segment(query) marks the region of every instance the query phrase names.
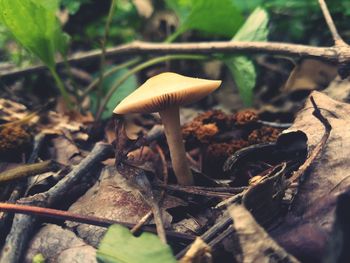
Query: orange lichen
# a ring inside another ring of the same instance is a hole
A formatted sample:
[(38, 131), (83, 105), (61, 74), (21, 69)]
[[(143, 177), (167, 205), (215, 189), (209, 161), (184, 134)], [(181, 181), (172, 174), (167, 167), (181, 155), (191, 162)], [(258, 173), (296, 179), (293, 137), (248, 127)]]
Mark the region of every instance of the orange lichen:
[(203, 113), (194, 118), (194, 121), (198, 121), (204, 124), (213, 123), (215, 123), (218, 127), (220, 130), (225, 129), (230, 129), (233, 123), (233, 119), (232, 115), (229, 115), (225, 113), (220, 110), (212, 110)]
[(196, 132), (197, 137), (199, 140), (200, 141), (204, 143), (208, 143), (210, 139), (214, 137), (219, 131), (218, 126), (217, 128), (216, 124), (210, 123), (211, 124), (206, 124), (202, 126), (200, 126), (198, 130)]
[(233, 124), (233, 120), (231, 115), (228, 115), (223, 112), (219, 110), (212, 110), (201, 114), (194, 118), (192, 122), (185, 124), (182, 128), (182, 132), (183, 136), (186, 141), (198, 142), (206, 144), (211, 142), (216, 135), (221, 132), (227, 131), (231, 128)]
[(18, 156), (29, 148), (30, 146), (31, 141), (32, 137), (21, 125), (8, 125), (0, 127), (0, 156), (7, 159), (7, 158), (11, 158), (13, 155)]
[(235, 123), (238, 125), (245, 125), (254, 123), (258, 120), (258, 116), (256, 112), (252, 110), (245, 110), (243, 111), (238, 112), (234, 115)]
[(254, 130), (249, 134), (248, 139), (249, 144), (255, 144), (259, 143), (272, 142), (276, 141), (278, 137), (281, 132), (280, 130), (276, 128), (263, 126), (259, 129)]

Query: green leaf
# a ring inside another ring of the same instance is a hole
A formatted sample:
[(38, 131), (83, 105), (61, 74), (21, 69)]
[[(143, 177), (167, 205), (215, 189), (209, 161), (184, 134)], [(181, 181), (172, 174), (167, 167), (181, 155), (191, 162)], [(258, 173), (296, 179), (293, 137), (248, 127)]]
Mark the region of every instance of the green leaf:
[[(237, 87), (239, 91), (241, 97), (243, 101), (246, 105), (251, 105), (253, 97), (253, 92), (256, 82), (256, 73), (254, 65), (252, 61), (248, 58), (244, 56), (231, 56), (223, 61), (228, 67), (235, 81)], [(268, 31), (268, 16), (265, 10), (259, 7), (252, 12), (252, 13), (233, 38), (232, 41), (267, 41)]]
[(161, 242), (156, 235), (148, 233), (144, 233), (139, 237), (134, 237), (127, 228), (119, 225), (112, 225), (108, 230), (101, 242), (97, 251), (97, 258), (98, 262), (109, 263), (175, 263), (177, 262), (172, 253), (170, 247), (162, 243)]
[(241, 98), (245, 105), (251, 105), (253, 98), (253, 90), (255, 86), (256, 78), (256, 73), (254, 65), (251, 60), (244, 56), (234, 56), (227, 60), (226, 59), (226, 64), (230, 70), (231, 74), (232, 74), (237, 87)]
[(59, 5), (59, 0), (0, 0), (0, 20), (7, 28), (21, 45), (28, 50), (40, 58), (44, 64), (51, 68), (55, 66), (55, 62), (54, 58), (55, 52), (59, 52), (63, 53), (67, 48), (67, 38), (63, 33), (56, 15)]
[(267, 12), (263, 9), (259, 7), (257, 7), (248, 18), (235, 35), (232, 40), (235, 41), (267, 41), (268, 31), (268, 22), (269, 20)]
[[(110, 114), (114, 109), (117, 104), (131, 93), (136, 89), (138, 85), (136, 76), (133, 75), (127, 79), (113, 94), (111, 98), (107, 104), (104, 111), (102, 115), (102, 119), (110, 118)], [(107, 78), (104, 78), (102, 85), (102, 94), (106, 94), (116, 81), (125, 74), (129, 70), (125, 69), (121, 69)], [(97, 97), (96, 91), (94, 92), (90, 92), (89, 94), (91, 101), (92, 106), (91, 111), (95, 113), (97, 110), (97, 101), (101, 99)]]
[(230, 37), (236, 32), (242, 23), (243, 19), (239, 11), (236, 7), (233, 0), (166, 0), (168, 6), (176, 12), (179, 17), (181, 25), (174, 34), (176, 36), (188, 30), (196, 30), (207, 33), (222, 36)]

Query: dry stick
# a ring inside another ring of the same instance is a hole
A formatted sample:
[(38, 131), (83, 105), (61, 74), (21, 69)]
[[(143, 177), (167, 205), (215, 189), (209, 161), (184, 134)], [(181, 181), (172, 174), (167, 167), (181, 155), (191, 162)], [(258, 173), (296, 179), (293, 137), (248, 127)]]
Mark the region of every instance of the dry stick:
[[(200, 237), (204, 242), (208, 244), (210, 242), (217, 236), (224, 232), (230, 227), (230, 231), (232, 231), (232, 226), (231, 228), (232, 222), (232, 218), (227, 214), (229, 213), (224, 213), (223, 215), (218, 222), (211, 227), (203, 234)], [(238, 202), (243, 198), (244, 192), (243, 192), (236, 195), (231, 198), (227, 198), (231, 200), (225, 204), (225, 207), (237, 202)], [(185, 255), (188, 250), (191, 246), (191, 244), (190, 244), (182, 250), (176, 255), (176, 258), (179, 259)]]
[[(27, 163), (31, 164), (35, 162), (37, 158), (42, 145), (46, 134), (40, 133), (39, 134), (35, 136), (34, 141), (33, 149)], [(23, 181), (16, 184), (16, 185), (7, 201), (7, 202), (11, 203), (15, 203), (19, 198), (23, 196), (24, 190), (27, 184), (27, 183)], [(0, 231), (6, 227), (11, 217), (12, 216), (7, 213), (3, 213), (0, 217)]]
[(341, 37), (338, 32), (333, 20), (331, 16), (328, 8), (324, 0), (319, 0), (319, 4), (323, 13), (323, 15), (330, 31), (331, 33), (336, 46), (347, 46), (347, 45)]
[[(213, 54), (218, 53), (241, 54), (245, 53), (252, 54), (266, 54), (301, 57), (310, 57), (335, 62), (339, 60), (340, 54), (346, 60), (350, 60), (350, 47), (345, 45), (341, 50), (337, 47), (316, 47), (304, 45), (273, 42), (245, 42), (223, 41), (188, 43), (157, 43), (134, 41), (134, 42), (106, 49), (106, 57), (114, 57), (124, 55), (140, 55), (180, 54)], [(81, 63), (96, 60), (101, 56), (101, 50), (94, 50), (88, 52), (78, 53), (68, 58), (68, 62), (72, 63)], [(14, 77), (40, 71), (46, 69), (42, 64), (24, 69), (17, 68), (0, 72), (0, 77)], [(58, 67), (64, 63), (61, 61), (57, 63)]]
[[(168, 183), (168, 172), (166, 162), (166, 160), (163, 152), (159, 146), (160, 145), (156, 145), (156, 149), (161, 159), (162, 163), (163, 183), (166, 187)], [(153, 212), (152, 214), (152, 210), (149, 211), (149, 212), (144, 215), (141, 219), (130, 231), (133, 233), (137, 232), (143, 225), (151, 219)], [(163, 190), (160, 195), (159, 202), (159, 206), (161, 206), (162, 201), (165, 196), (166, 192), (167, 191)]]
[(142, 226), (148, 222), (152, 217), (153, 213), (151, 209), (150, 211), (145, 214), (139, 221), (136, 225), (131, 228), (133, 229), (130, 229), (130, 232), (134, 234), (135, 233), (139, 231)]
[[(93, 216), (81, 215), (60, 210), (40, 207), (14, 204), (2, 203), (0, 201), (0, 211), (4, 211), (38, 216), (47, 217), (70, 221), (97, 226), (104, 227), (108, 227), (114, 224), (119, 224), (129, 228), (135, 227), (134, 224), (98, 217)], [(194, 241), (194, 236), (186, 234), (179, 233), (171, 231), (167, 231), (167, 236), (174, 238), (184, 241)], [(153, 233), (157, 231), (152, 227), (141, 227), (143, 231), (151, 232)]]
[[(232, 225), (232, 221), (231, 217), (227, 214), (223, 216), (220, 221), (213, 226), (206, 232), (202, 235), (200, 237), (205, 243), (209, 243), (216, 235), (223, 232)], [(179, 259), (183, 257), (191, 246), (191, 243), (176, 255), (176, 259)]]
[(155, 184), (155, 186), (164, 189), (172, 191), (188, 193), (189, 194), (205, 196), (214, 197), (220, 197), (225, 198), (230, 197), (234, 194), (238, 194), (242, 192), (248, 188), (246, 187), (236, 187), (238, 188), (230, 187), (207, 187), (193, 186), (171, 185), (163, 186), (165, 185)]
[(15, 168), (8, 170), (4, 172), (0, 173), (0, 183), (2, 183), (14, 180), (31, 176), (38, 174), (47, 172), (51, 170), (56, 167), (58, 167), (56, 163), (52, 161), (44, 161), (44, 162), (29, 164), (25, 164)]
[[(157, 203), (152, 204), (152, 211), (154, 216), (154, 220), (155, 222), (158, 235), (161, 241), (166, 244), (167, 243), (164, 226), (162, 211), (160, 208), (161, 205), (164, 197), (165, 197), (165, 191), (162, 191), (162, 192)], [(159, 148), (158, 144), (156, 148), (161, 158), (163, 170), (162, 172), (163, 172), (164, 183), (167, 184), (168, 180), (168, 174), (166, 162), (165, 157), (160, 147)]]
[(300, 166), (298, 170), (294, 172), (292, 176), (287, 181), (291, 184), (296, 181), (300, 179), (305, 173), (315, 160), (323, 151), (326, 145), (326, 143), (330, 135), (332, 128), (328, 120), (323, 116), (315, 102), (313, 97), (311, 95), (310, 100), (314, 108), (313, 115), (324, 125), (325, 131), (320, 141), (312, 151), (310, 155), (304, 163)]
[(33, 149), (31, 155), (29, 156), (28, 163), (34, 163), (38, 157), (40, 151), (43, 144), (44, 140), (46, 136), (46, 134), (42, 133), (38, 133), (34, 138)]
[[(113, 156), (113, 149), (111, 145), (103, 143), (97, 143), (88, 156), (81, 161), (79, 165), (78, 165), (59, 182), (56, 185), (46, 192), (35, 195), (28, 198), (22, 198), (20, 201), (27, 204), (43, 207), (51, 206), (56, 202), (63, 198), (75, 184), (78, 181), (84, 176), (89, 173), (96, 164), (108, 157)], [(30, 237), (31, 232), (36, 221), (36, 217), (20, 214), (16, 214), (14, 217), (12, 228), (6, 239), (5, 243), (0, 255), (0, 263), (13, 263), (20, 262), (20, 259)]]

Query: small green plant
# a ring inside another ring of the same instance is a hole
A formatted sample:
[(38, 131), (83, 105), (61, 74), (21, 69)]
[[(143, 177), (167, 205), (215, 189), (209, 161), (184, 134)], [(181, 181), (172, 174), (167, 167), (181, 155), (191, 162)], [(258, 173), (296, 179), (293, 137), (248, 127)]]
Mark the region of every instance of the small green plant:
[(162, 243), (156, 235), (148, 233), (144, 233), (139, 237), (133, 236), (128, 229), (120, 225), (111, 225), (101, 242), (97, 251), (97, 260), (101, 263), (141, 263), (139, 262), (148, 263), (175, 263), (177, 262), (169, 246)]
[(41, 254), (37, 254), (33, 257), (32, 262), (33, 263), (45, 263), (45, 259), (43, 255)]
[(17, 41), (26, 49), (38, 57), (48, 68), (52, 74), (62, 96), (68, 105), (70, 104), (70, 98), (68, 93), (65, 88), (63, 83), (57, 73), (55, 65), (55, 55), (57, 52), (64, 56), (66, 55), (69, 36), (62, 32), (60, 24), (56, 16), (56, 13), (59, 7), (59, 0), (0, 0), (0, 20), (12, 34)]

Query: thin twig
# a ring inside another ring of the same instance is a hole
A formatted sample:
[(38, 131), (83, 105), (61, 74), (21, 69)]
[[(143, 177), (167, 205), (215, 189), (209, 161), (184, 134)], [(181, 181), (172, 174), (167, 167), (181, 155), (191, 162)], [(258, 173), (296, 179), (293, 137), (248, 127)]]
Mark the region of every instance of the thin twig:
[(189, 194), (205, 196), (226, 198), (230, 197), (234, 194), (238, 194), (246, 190), (246, 187), (232, 188), (234, 187), (208, 187), (192, 186), (170, 185), (166, 186), (158, 184), (154, 186), (171, 191), (181, 192)]
[[(159, 145), (155, 145), (157, 146), (155, 147), (161, 159), (162, 163), (163, 183), (166, 187), (168, 183), (168, 172), (166, 164), (166, 160), (163, 152)], [(130, 231), (133, 233), (137, 232), (145, 223), (151, 219), (153, 212), (152, 214), (152, 210), (151, 210), (142, 218), (141, 219)], [(167, 191), (163, 190), (160, 195), (159, 200), (159, 205), (160, 207)], [(163, 230), (164, 232), (164, 227)]]
[(32, 152), (27, 162), (28, 163), (34, 163), (38, 157), (39, 153), (40, 150), (46, 136), (44, 133), (40, 133), (36, 135), (35, 135), (34, 139), (33, 148)]
[(130, 232), (134, 234), (135, 233), (139, 231), (143, 226), (145, 224), (151, 219), (153, 214), (152, 210), (151, 210), (145, 214), (139, 221), (137, 224), (130, 229)]
[[(205, 243), (209, 243), (218, 233), (222, 233), (224, 231), (232, 224), (232, 220), (230, 216), (228, 214), (224, 214), (217, 223), (210, 228), (202, 235), (200, 237)], [(191, 244), (190, 244), (178, 253), (176, 254), (176, 258), (179, 259), (183, 257), (191, 246)]]
[(330, 31), (332, 35), (334, 42), (336, 46), (342, 46), (347, 45), (341, 37), (338, 32), (333, 20), (331, 16), (328, 8), (324, 0), (319, 0), (319, 4), (323, 13), (323, 15)]
[[(213, 54), (217, 53), (236, 54), (266, 54), (301, 57), (310, 57), (328, 61), (337, 62), (339, 58), (339, 53), (336, 47), (316, 47), (304, 45), (284, 43), (274, 42), (245, 42), (223, 41), (219, 42), (215, 41), (211, 42), (183, 43), (156, 43), (136, 41), (131, 43), (109, 48), (106, 51), (106, 57), (115, 57), (123, 55), (141, 55), (182, 54)], [(93, 51), (77, 53), (67, 59), (71, 63), (84, 63), (98, 59), (101, 55), (101, 50), (93, 50)], [(37, 72), (45, 69), (44, 65), (39, 65), (23, 69), (16, 68), (0, 72), (0, 77), (15, 77), (21, 75)], [(344, 60), (350, 60), (350, 46), (342, 49)], [(56, 64), (63, 65), (62, 60)]]
[[(135, 225), (130, 223), (113, 220), (108, 219), (99, 217), (85, 215), (81, 215), (65, 211), (54, 209), (32, 206), (14, 204), (2, 203), (0, 201), (0, 211), (4, 211), (24, 214), (33, 215), (37, 215), (43, 217), (55, 218), (57, 219), (70, 221), (97, 226), (104, 227), (108, 227), (114, 224), (119, 224), (129, 228), (135, 227)], [(183, 241), (190, 241), (194, 240), (194, 237), (190, 235), (169, 231), (166, 232), (167, 236), (179, 239)], [(156, 232), (153, 227), (145, 227), (141, 226), (141, 230), (148, 232)]]

